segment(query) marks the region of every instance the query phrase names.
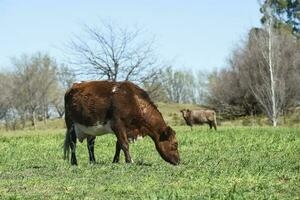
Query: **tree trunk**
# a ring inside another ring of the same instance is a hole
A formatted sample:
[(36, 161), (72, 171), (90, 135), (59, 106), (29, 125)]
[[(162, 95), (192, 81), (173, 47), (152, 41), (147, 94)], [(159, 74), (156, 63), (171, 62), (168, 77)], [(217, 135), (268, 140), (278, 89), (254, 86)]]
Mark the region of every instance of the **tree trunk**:
[(26, 128), (25, 127), (26, 121), (25, 113), (24, 113), (20, 116), (23, 116), (21, 117), (21, 121), (22, 129)]
[(9, 127), (10, 129), (9, 125), (9, 121), (7, 117), (5, 117), (5, 127), (6, 131), (9, 131)]
[(45, 108), (43, 116), (44, 114), (43, 119), (45, 126), (47, 123), (47, 112)]
[[(269, 32), (268, 45), (268, 54), (270, 78), (271, 90), (271, 94), (272, 112), (272, 119), (273, 127), (276, 127), (277, 125), (277, 112), (276, 107), (275, 90), (274, 74), (273, 70), (272, 55), (272, 18), (271, 11), (269, 11), (269, 17), (270, 17), (269, 21), (268, 34)], [(271, 9), (270, 7), (269, 9)]]
[(35, 111), (32, 111), (31, 118), (32, 125), (34, 128), (35, 130), (36, 128), (36, 120)]

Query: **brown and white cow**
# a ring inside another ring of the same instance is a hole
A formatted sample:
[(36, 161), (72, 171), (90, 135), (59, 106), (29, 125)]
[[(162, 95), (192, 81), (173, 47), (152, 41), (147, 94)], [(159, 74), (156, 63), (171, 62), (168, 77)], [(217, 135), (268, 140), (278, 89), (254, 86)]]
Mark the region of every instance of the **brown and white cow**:
[(210, 127), (211, 130), (213, 126), (216, 131), (217, 129), (216, 115), (215, 111), (211, 110), (205, 110), (199, 109), (191, 110), (187, 109), (183, 109), (181, 110), (180, 110), (185, 121), (187, 125), (189, 125), (191, 128), (192, 129), (193, 124), (202, 124), (207, 123)]
[(115, 134), (117, 138), (116, 145), (116, 150), (113, 162), (119, 162), (120, 151), (123, 150), (125, 157), (125, 161), (129, 163), (132, 161), (129, 151), (129, 138), (134, 139), (139, 135), (149, 135), (154, 142), (157, 150), (162, 158), (166, 161), (175, 165), (179, 163), (179, 159), (178, 145), (176, 140), (175, 133), (171, 127), (167, 126), (161, 114), (151, 100), (146, 92), (137, 86), (130, 82), (96, 81), (79, 83), (75, 84), (65, 93), (65, 120), (67, 128), (64, 145), (64, 158), (68, 157), (69, 151), (71, 148), (71, 165), (77, 165), (76, 152), (76, 142), (77, 138), (81, 142), (85, 139), (87, 139), (90, 162), (95, 162), (94, 151), (94, 141), (96, 136), (100, 136), (109, 133)]

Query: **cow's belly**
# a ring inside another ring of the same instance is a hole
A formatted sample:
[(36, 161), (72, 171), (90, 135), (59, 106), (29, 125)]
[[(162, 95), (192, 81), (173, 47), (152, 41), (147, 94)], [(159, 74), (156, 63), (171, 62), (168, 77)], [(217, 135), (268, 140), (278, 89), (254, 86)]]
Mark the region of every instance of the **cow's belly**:
[(76, 135), (80, 142), (82, 142), (86, 137), (91, 136), (99, 136), (107, 134), (112, 133), (112, 131), (111, 127), (110, 122), (108, 122), (104, 125), (99, 123), (99, 125), (90, 126), (86, 126), (78, 123), (74, 123), (74, 127)]

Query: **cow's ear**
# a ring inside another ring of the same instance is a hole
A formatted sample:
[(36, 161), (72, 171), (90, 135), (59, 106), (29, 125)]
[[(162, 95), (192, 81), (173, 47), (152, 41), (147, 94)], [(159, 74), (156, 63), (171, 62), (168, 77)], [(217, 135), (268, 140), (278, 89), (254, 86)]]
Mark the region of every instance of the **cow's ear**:
[(167, 129), (166, 127), (168, 134), (175, 134), (175, 133), (171, 127), (170, 126), (167, 126)]
[(173, 133), (175, 136), (175, 131), (173, 131), (173, 129), (171, 127), (167, 126), (163, 133), (160, 135), (160, 140), (168, 140)]

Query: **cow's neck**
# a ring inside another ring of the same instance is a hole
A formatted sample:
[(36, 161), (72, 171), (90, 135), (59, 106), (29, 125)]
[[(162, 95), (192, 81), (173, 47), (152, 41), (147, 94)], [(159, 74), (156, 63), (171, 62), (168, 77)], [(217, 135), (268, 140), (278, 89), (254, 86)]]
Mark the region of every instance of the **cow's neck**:
[(147, 133), (152, 138), (156, 135), (157, 135), (163, 132), (163, 131), (166, 127), (166, 124), (161, 114), (158, 110), (154, 104), (138, 96), (136, 96), (136, 99), (137, 103), (139, 106), (141, 114), (141, 116), (143, 119), (145, 128), (148, 130)]
[(165, 153), (163, 144), (160, 139), (161, 135), (162, 134), (164, 133), (167, 127), (166, 123), (164, 121), (162, 117), (161, 120), (155, 121), (153, 126), (152, 131), (149, 132), (149, 136), (151, 137), (155, 144), (155, 146), (160, 155), (163, 159), (167, 159), (165, 157)]
[(158, 117), (161, 119), (158, 119), (153, 117), (148, 119), (150, 120), (146, 123), (149, 125), (148, 128), (149, 132), (149, 136), (156, 139), (160, 137), (159, 136), (166, 128), (167, 127), (165, 122), (162, 117)]
[(147, 135), (148, 135), (151, 137), (155, 144), (155, 146), (157, 150), (163, 159), (165, 159), (165, 154), (163, 145), (160, 139), (161, 134), (163, 134), (167, 127), (167, 126), (161, 114), (155, 107), (151, 107), (151, 109), (150, 110), (148, 106), (147, 112), (145, 112), (144, 111), (143, 116), (145, 120), (145, 127), (147, 131)]

